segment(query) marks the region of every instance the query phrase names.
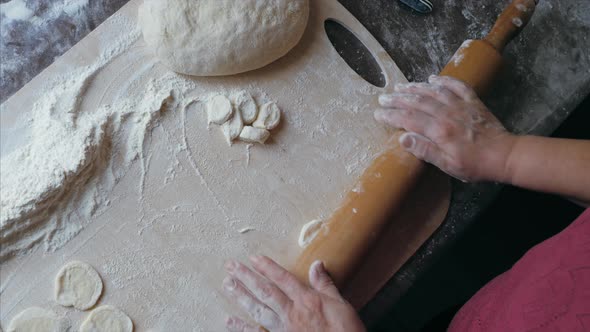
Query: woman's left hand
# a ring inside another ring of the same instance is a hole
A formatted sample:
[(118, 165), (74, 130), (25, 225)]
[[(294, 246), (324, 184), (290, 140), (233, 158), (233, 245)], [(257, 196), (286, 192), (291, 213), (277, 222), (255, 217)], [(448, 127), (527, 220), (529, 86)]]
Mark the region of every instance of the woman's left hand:
[(321, 262), (315, 262), (310, 268), (309, 275), (310, 287), (303, 284), (292, 274), (266, 256), (256, 256), (251, 258), (253, 270), (238, 262), (231, 260), (226, 263), (225, 268), (229, 275), (223, 282), (224, 289), (230, 299), (242, 307), (259, 326), (251, 324), (237, 317), (230, 317), (226, 322), (226, 326), (229, 331), (238, 332), (261, 331), (260, 325), (269, 331), (290, 332), (311, 331), (334, 332), (364, 332), (365, 329), (356, 312), (350, 304), (343, 299)]

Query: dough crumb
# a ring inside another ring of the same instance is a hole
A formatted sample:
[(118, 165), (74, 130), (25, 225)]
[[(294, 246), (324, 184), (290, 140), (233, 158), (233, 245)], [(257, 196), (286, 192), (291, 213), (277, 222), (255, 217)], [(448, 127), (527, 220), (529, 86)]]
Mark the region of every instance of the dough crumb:
[(27, 309), (26, 309), (13, 318), (8, 327), (7, 332), (60, 332), (70, 330), (65, 321), (66, 320), (61, 319), (53, 312), (49, 310), (37, 307), (32, 307)]
[(298, 241), (298, 245), (302, 248), (306, 248), (315, 238), (324, 225), (324, 220), (312, 220), (303, 226), (300, 233)]
[(249, 93), (245, 91), (241, 91), (236, 98), (235, 106), (237, 110), (241, 113), (244, 124), (251, 125), (256, 119), (258, 115), (258, 107), (254, 99)]
[(233, 113), (232, 105), (229, 99), (225, 96), (221, 95), (218, 95), (213, 97), (208, 101), (207, 106), (208, 120), (209, 124), (212, 123), (219, 125), (221, 125), (230, 119)]
[(95, 305), (102, 292), (103, 286), (102, 280), (94, 268), (86, 263), (77, 261), (73, 261), (63, 266), (58, 273), (55, 282), (55, 298), (57, 303), (63, 306), (68, 307), (72, 306), (79, 310), (87, 310)]
[(133, 332), (133, 324), (130, 318), (122, 311), (110, 305), (105, 305), (97, 308), (92, 311), (84, 322), (80, 325), (80, 332)]
[(281, 118), (281, 111), (277, 104), (273, 102), (270, 102), (263, 105), (256, 120), (253, 124), (253, 127), (269, 130), (269, 131), (275, 129), (279, 125)]
[(245, 126), (239, 136), (240, 140), (247, 143), (255, 143), (264, 144), (270, 136), (270, 132), (268, 130), (264, 129), (257, 128), (249, 126)]
[(255, 228), (250, 227), (246, 227), (241, 229), (238, 231), (240, 234), (245, 234), (250, 232), (255, 231)]
[(233, 141), (238, 138), (243, 129), (244, 125), (241, 113), (236, 109), (232, 118), (228, 121), (222, 125), (222, 131), (227, 141), (228, 145), (232, 145)]

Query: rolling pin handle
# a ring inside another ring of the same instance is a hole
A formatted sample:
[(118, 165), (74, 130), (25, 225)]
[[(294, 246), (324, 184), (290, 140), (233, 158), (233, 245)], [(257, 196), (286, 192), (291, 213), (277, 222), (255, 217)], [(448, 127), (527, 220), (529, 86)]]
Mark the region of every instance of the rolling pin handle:
[(484, 40), (490, 44), (500, 53), (502, 53), (507, 44), (524, 29), (530, 20), (535, 10), (537, 2), (536, 0), (514, 0), (501, 14), (490, 32)]

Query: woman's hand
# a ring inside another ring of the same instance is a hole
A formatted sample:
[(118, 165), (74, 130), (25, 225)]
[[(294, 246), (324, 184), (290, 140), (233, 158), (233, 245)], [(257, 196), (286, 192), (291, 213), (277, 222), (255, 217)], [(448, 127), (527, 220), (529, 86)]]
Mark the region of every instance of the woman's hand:
[(403, 84), (396, 86), (393, 94), (380, 96), (379, 103), (386, 109), (376, 111), (375, 118), (379, 121), (407, 131), (399, 139), (401, 146), (418, 158), (436, 166), (448, 174), (464, 181), (479, 181), (483, 180), (506, 181), (506, 169), (508, 159), (517, 137), (509, 133), (491, 112), (486, 107), (473, 90), (461, 81), (448, 77), (430, 76), (429, 83)]
[(352, 306), (344, 300), (324, 268), (322, 262), (316, 262), (310, 267), (309, 278), (311, 288), (298, 281), (296, 277), (267, 257), (257, 256), (251, 258), (253, 270), (236, 261), (228, 261), (225, 266), (228, 275), (223, 282), (223, 287), (229, 298), (243, 308), (258, 325), (254, 325), (236, 317), (231, 317), (226, 321), (227, 331), (238, 332), (262, 332), (261, 326), (272, 332), (279, 331), (284, 332), (317, 331), (329, 332), (334, 331), (359, 332), (366, 331)]

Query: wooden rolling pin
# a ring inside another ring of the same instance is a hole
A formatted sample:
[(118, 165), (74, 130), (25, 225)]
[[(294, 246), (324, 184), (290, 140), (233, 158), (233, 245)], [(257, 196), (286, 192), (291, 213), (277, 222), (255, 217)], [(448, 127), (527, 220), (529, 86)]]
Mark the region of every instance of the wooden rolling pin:
[[(397, 132), (392, 138), (388, 149), (375, 159), (359, 180), (352, 191), (348, 193), (341, 205), (326, 222), (316, 237), (304, 250), (291, 270), (302, 282), (308, 283), (308, 269), (315, 260), (322, 260), (338, 287), (343, 287), (354, 274), (359, 265), (388, 222), (397, 215), (405, 198), (425, 169), (425, 164), (403, 150), (396, 142), (401, 132)], [(484, 40), (466, 41), (440, 74), (455, 77), (471, 85), (480, 96), (485, 94), (490, 88), (503, 62), (501, 54), (506, 44), (522, 30), (531, 18), (536, 6), (536, 0), (514, 0), (502, 13), (491, 31)]]

